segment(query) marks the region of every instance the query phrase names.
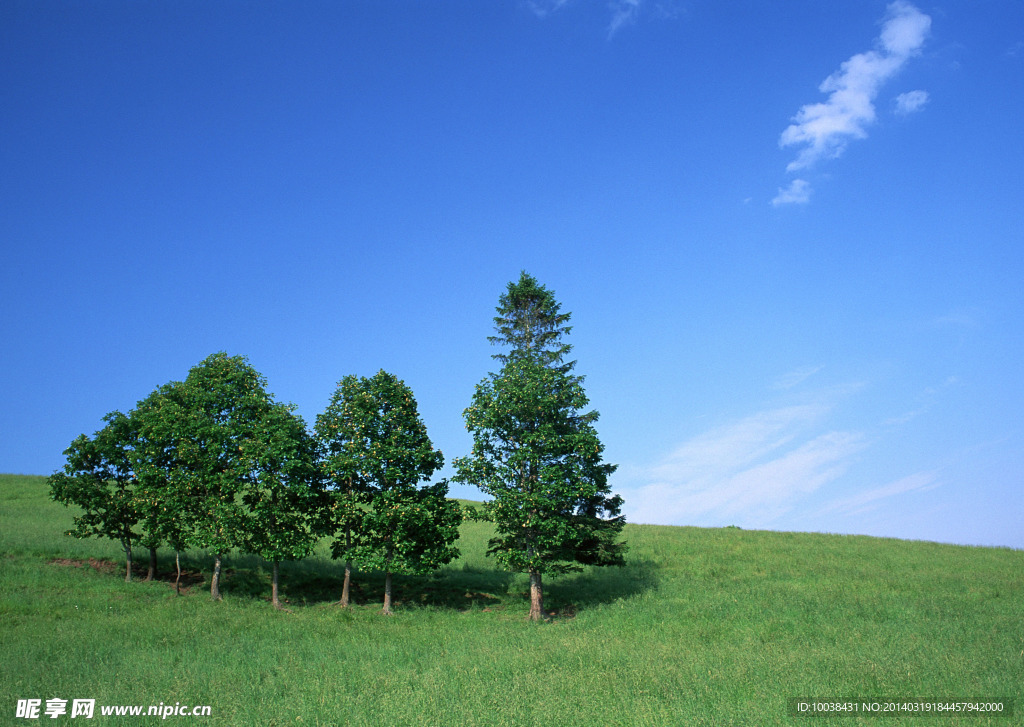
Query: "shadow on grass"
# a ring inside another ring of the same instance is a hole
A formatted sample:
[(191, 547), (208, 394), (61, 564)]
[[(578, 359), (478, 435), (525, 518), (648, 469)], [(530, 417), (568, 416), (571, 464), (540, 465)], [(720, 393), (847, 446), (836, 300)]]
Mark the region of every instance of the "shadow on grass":
[[(204, 575), (201, 569), (194, 567), (187, 569), (183, 565), (180, 578), (172, 561), (169, 570), (166, 563), (159, 563), (157, 571), (151, 580), (169, 585), (173, 589), (177, 583), (182, 593), (186, 593), (194, 587), (204, 583), (209, 587), (209, 581)], [(47, 561), (47, 564), (64, 567), (87, 568), (123, 581), (125, 570), (124, 562), (119, 563), (112, 560), (91, 557), (87, 558), (55, 558)], [(148, 561), (141, 562), (133, 561), (132, 576), (134, 582), (151, 582), (148, 578)]]
[[(525, 576), (496, 569), (459, 565), (447, 567), (423, 576), (395, 574), (393, 578), (393, 599), (396, 608), (422, 608), (461, 611), (501, 611), (520, 608), (530, 600)], [(589, 568), (580, 573), (545, 577), (545, 609), (553, 618), (572, 618), (580, 610), (640, 594), (658, 586), (657, 565), (650, 560), (633, 558), (623, 567)], [(321, 606), (339, 602), (343, 586), (344, 563), (320, 558), (281, 563), (280, 583), (283, 603), (292, 606)], [(253, 555), (237, 555), (224, 558), (220, 588), (225, 596), (270, 601), (271, 564)], [(356, 606), (372, 607), (383, 604), (385, 577), (382, 572), (353, 570), (349, 601)], [(213, 557), (201, 553), (182, 555), (182, 594), (209, 590)], [(161, 555), (155, 580), (174, 587), (176, 571), (173, 559)], [(64, 561), (60, 565), (88, 565), (112, 578), (117, 578), (121, 572), (113, 561)], [(145, 580), (145, 567), (136, 560), (133, 576), (139, 581)]]
[[(637, 596), (647, 591), (657, 589), (659, 582), (658, 565), (647, 558), (627, 558), (626, 565), (621, 567), (590, 567), (578, 573), (545, 578), (545, 609), (550, 617), (571, 618), (580, 610)], [(528, 590), (522, 594), (528, 599)]]
[[(508, 598), (508, 589), (514, 575), (503, 571), (455, 566), (422, 576), (393, 574), (392, 593), (395, 608), (419, 607), (463, 611), (476, 609), (500, 610)], [(337, 603), (341, 597), (344, 579), (344, 566), (342, 562), (318, 558), (310, 558), (300, 561), (282, 562), (280, 569), (281, 602), (290, 606), (321, 606)], [(269, 600), (272, 564), (252, 555), (239, 555), (224, 559), (220, 588), (225, 596)], [(363, 571), (353, 568), (350, 590), (350, 603), (355, 606), (378, 606), (384, 604), (385, 574), (379, 571)], [(190, 573), (198, 567), (204, 575), (202, 587), (208, 589), (212, 560), (198, 554), (187, 559)]]
[[(393, 596), (396, 608), (422, 608), (461, 611), (479, 610), (492, 611), (502, 610), (506, 607), (509, 586), (513, 578), (513, 574), (500, 571), (458, 567), (445, 569), (423, 576), (393, 575)], [(377, 606), (383, 604), (385, 581), (385, 575), (380, 571), (354, 573), (352, 587), (352, 600), (355, 604)]]

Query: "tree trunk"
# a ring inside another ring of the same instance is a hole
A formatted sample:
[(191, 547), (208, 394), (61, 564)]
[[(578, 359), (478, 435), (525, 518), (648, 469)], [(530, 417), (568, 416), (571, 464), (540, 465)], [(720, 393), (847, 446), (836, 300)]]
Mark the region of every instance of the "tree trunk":
[[(350, 594), (351, 566), (351, 560), (347, 558), (345, 564), (345, 572), (343, 584), (342, 595), (339, 604), (342, 608), (347, 608), (349, 604)], [(351, 553), (351, 529), (346, 527), (345, 539), (346, 541), (346, 554)]]
[(125, 582), (132, 582), (132, 567), (133, 563), (132, 558), (132, 550), (130, 542), (125, 542), (123, 546), (126, 556), (126, 573)]
[(543, 619), (543, 601), (542, 578), (541, 573), (530, 570), (530, 590), (531, 604), (529, 616), (529, 620), (538, 621)]
[(180, 557), (180, 551), (175, 550), (176, 571), (177, 571), (175, 583), (175, 587), (176, 595), (180, 595), (180, 580), (181, 576)]
[(392, 615), (393, 613), (391, 609), (392, 597), (392, 575), (389, 569), (387, 572), (386, 570), (384, 603), (382, 611), (384, 615)]
[(149, 567), (146, 580), (147, 582), (152, 581), (156, 577), (157, 561), (157, 548), (149, 548)]
[(216, 553), (214, 568), (211, 580), (211, 599), (219, 601), (223, 599), (222, 598), (219, 587), (219, 583), (221, 571), (222, 553)]
[(279, 575), (279, 561), (273, 561), (272, 578), (272, 604), (277, 609), (281, 609), (279, 598), (279, 591), (278, 587)]
[(351, 568), (351, 561), (346, 561), (345, 566), (345, 570), (341, 600), (339, 601), (339, 605), (344, 608), (349, 606), (350, 592)]

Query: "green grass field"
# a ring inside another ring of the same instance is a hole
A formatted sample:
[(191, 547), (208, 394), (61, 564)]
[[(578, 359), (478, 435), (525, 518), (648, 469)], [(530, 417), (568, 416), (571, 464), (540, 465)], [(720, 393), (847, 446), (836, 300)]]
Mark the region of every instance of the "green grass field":
[[(223, 603), (208, 600), (210, 560), (201, 552), (184, 557), (187, 590), (177, 597), (172, 587), (173, 553), (161, 552), (161, 581), (125, 584), (118, 543), (65, 537), (73, 513), (49, 501), (44, 477), (0, 475), (0, 724), (77, 724), (68, 714), (52, 720), (41, 713), (50, 698), (96, 699), (95, 725), (153, 724), (161, 718), (101, 716), (100, 705), (210, 705), (210, 717), (168, 717), (167, 722), (227, 725), (904, 725), (1024, 725), (1024, 552), (861, 537), (637, 525), (627, 525), (628, 566), (546, 579), (546, 608), (554, 614), (547, 624), (528, 624), (527, 579), (498, 571), (484, 555), (488, 525), (464, 523), (460, 560), (428, 578), (396, 578), (397, 615), (379, 615), (383, 579), (374, 574), (356, 574), (353, 609), (338, 609), (342, 570), (322, 546), (315, 557), (282, 567), (282, 588), (289, 612), (274, 611), (269, 602), (269, 565), (247, 555), (227, 558)], [(1013, 700), (1014, 713), (809, 717), (790, 714), (790, 698), (833, 700)], [(42, 699), (40, 720), (16, 719), (18, 699)], [(140, 548), (135, 565), (145, 567), (146, 555)]]

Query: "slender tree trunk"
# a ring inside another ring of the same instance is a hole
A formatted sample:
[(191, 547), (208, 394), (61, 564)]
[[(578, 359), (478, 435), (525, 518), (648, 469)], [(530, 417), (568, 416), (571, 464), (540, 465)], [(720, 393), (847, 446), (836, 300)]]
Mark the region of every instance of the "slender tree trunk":
[(279, 590), (278, 586), (279, 580), (279, 561), (273, 561), (272, 578), (272, 604), (277, 609), (281, 609), (279, 598)]
[[(338, 604), (344, 608), (348, 608), (350, 597), (351, 565), (351, 560), (346, 558), (345, 566), (345, 570), (342, 593), (341, 599)], [(351, 529), (347, 526), (345, 536), (347, 553), (351, 551)]]
[(351, 561), (346, 561), (342, 593), (339, 605), (344, 608), (348, 607), (349, 603), (350, 595), (351, 565)]
[(133, 563), (132, 558), (132, 550), (130, 542), (124, 542), (123, 546), (126, 556), (126, 573), (125, 582), (132, 582), (132, 567)]
[(531, 606), (529, 616), (529, 620), (538, 621), (543, 619), (543, 600), (542, 577), (540, 572), (530, 570), (530, 586)]
[(385, 615), (394, 615), (391, 609), (392, 597), (392, 574), (390, 568), (394, 553), (393, 545), (387, 548), (385, 563), (385, 591), (384, 604), (382, 612)]
[(219, 601), (223, 599), (222, 598), (219, 587), (219, 583), (221, 571), (222, 553), (216, 553), (214, 568), (211, 580), (211, 599)]
[(180, 580), (181, 576), (180, 557), (180, 551), (175, 550), (176, 572), (176, 576), (175, 585), (176, 595), (180, 595)]
[(393, 613), (391, 609), (392, 597), (392, 575), (389, 569), (387, 570), (385, 580), (385, 590), (383, 610), (383, 615), (392, 615)]
[(157, 561), (157, 548), (149, 548), (149, 567), (146, 580), (147, 582), (152, 581), (156, 577)]

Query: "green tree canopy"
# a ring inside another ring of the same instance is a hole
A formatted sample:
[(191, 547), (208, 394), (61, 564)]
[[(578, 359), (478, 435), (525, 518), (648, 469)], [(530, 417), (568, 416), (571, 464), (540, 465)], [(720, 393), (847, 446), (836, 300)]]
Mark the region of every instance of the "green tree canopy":
[[(562, 313), (553, 292), (541, 284), (532, 276), (522, 270), (519, 280), (508, 284), (506, 292), (500, 296), (494, 323), (497, 334), (488, 338), (492, 345), (507, 346), (510, 352), (494, 354), (494, 358), (504, 365), (516, 357), (529, 355), (545, 365), (561, 364), (573, 347), (561, 339), (573, 329), (567, 324), (571, 317), (570, 313)], [(564, 363), (567, 371), (573, 366), (574, 362)]]
[[(624, 525), (621, 496), (612, 495), (607, 481), (616, 466), (602, 462), (603, 447), (593, 425), (599, 416), (596, 411), (582, 412), (588, 404), (581, 378), (568, 373), (575, 362), (563, 363), (561, 358), (570, 348), (559, 339), (568, 330), (546, 325), (542, 344), (527, 345), (528, 338), (507, 336), (499, 325), (499, 339), (517, 347), (502, 358), (503, 368), (478, 384), (471, 405), (463, 414), (474, 441), (471, 456), (455, 459), (456, 481), (476, 485), (492, 498), (484, 507), (497, 529), (487, 551), (508, 569), (529, 573), (531, 585), (531, 619), (538, 620), (543, 616), (542, 574), (574, 571), (585, 565), (623, 565), (625, 545), (617, 540)], [(505, 320), (509, 300), (516, 300), (521, 288), (550, 312), (549, 322), (561, 315), (550, 291), (536, 296), (537, 282), (525, 273), (500, 300), (498, 321)], [(540, 330), (536, 325), (523, 323), (522, 330)], [(523, 320), (536, 321), (538, 316), (524, 315)]]
[(399, 378), (382, 370), (370, 378), (347, 377), (341, 381), (328, 409), (317, 420), (316, 431), (324, 450), (324, 470), (334, 483), (336, 523), (346, 538), (334, 541), (333, 554), (385, 573), (384, 614), (391, 614), (393, 572), (425, 573), (453, 560), (459, 553), (455, 546), (461, 515), (457, 504), (446, 499), (447, 485), (444, 481), (420, 488), (443, 463), (443, 454), (433, 448), (411, 390)]
[(320, 524), (321, 513), (325, 506), (323, 483), (318, 466), (316, 443), (307, 431), (303, 420), (292, 412), (291, 407), (275, 402), (263, 414), (251, 438), (244, 443), (242, 453), (249, 465), (252, 475), (244, 482), (241, 499), (245, 507), (246, 526), (241, 536), (244, 549), (272, 562), (272, 604), (280, 609), (278, 581), (280, 561), (304, 558), (313, 550), (321, 534)]
[(143, 536), (137, 529), (142, 515), (138, 484), (132, 463), (132, 450), (135, 439), (135, 424), (129, 416), (115, 410), (104, 417), (107, 426), (95, 433), (92, 439), (82, 435), (76, 438), (64, 452), (67, 462), (61, 472), (54, 473), (49, 479), (51, 498), (67, 506), (78, 505), (83, 513), (74, 517), (75, 527), (66, 534), (80, 538), (96, 536), (118, 540), (126, 555), (126, 581), (132, 581), (132, 545)]
[(365, 511), (364, 504), (370, 500), (371, 484), (364, 475), (363, 466), (368, 446), (363, 424), (370, 416), (375, 403), (372, 397), (366, 395), (364, 380), (350, 374), (339, 381), (326, 410), (317, 416), (314, 431), (320, 449), (322, 474), (329, 488), (328, 528), (335, 537), (332, 546), (332, 558), (344, 560), (345, 570), (340, 605), (347, 608), (350, 598), (352, 560), (361, 544)]
[(140, 469), (145, 471), (145, 489), (151, 506), (160, 509), (152, 515), (154, 525), (176, 548), (195, 547), (212, 551), (215, 555), (210, 597), (220, 599), (219, 583), (222, 554), (247, 545), (246, 534), (251, 521), (241, 496), (257, 490), (266, 440), (260, 438), (275, 404), (265, 389), (265, 379), (242, 357), (218, 353), (211, 355), (190, 370), (184, 382), (171, 382), (140, 403), (141, 430)]

